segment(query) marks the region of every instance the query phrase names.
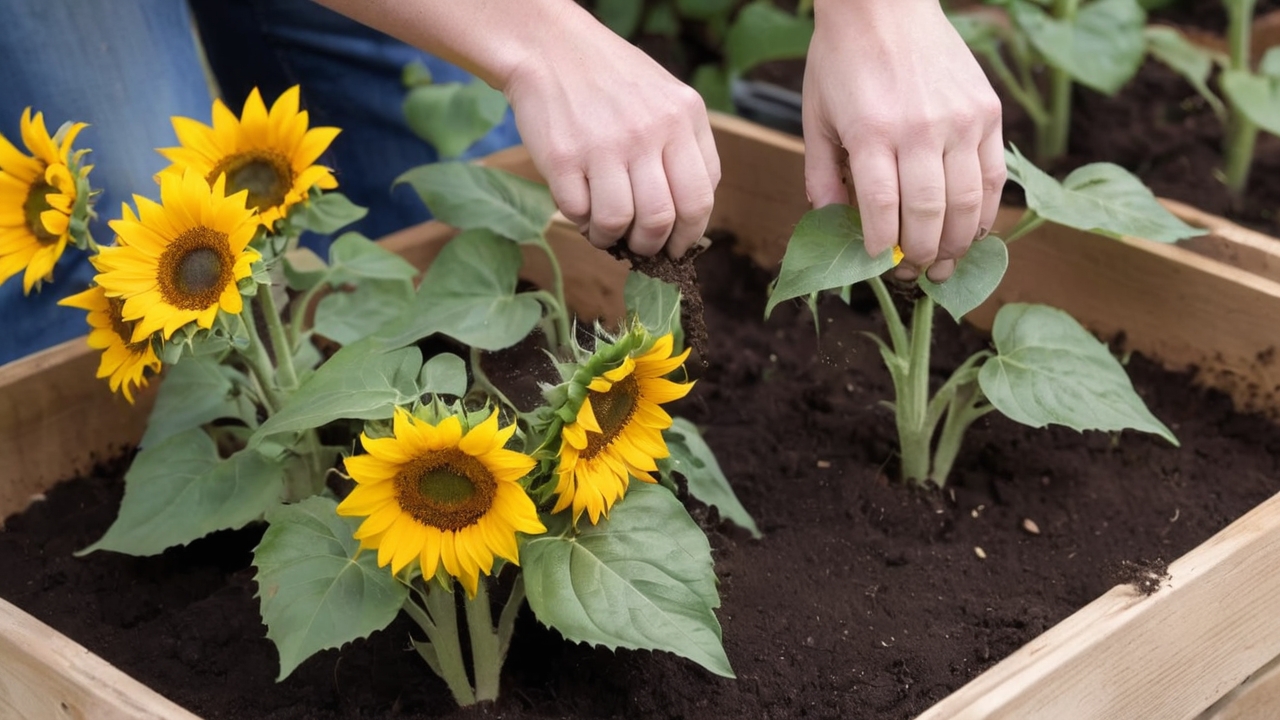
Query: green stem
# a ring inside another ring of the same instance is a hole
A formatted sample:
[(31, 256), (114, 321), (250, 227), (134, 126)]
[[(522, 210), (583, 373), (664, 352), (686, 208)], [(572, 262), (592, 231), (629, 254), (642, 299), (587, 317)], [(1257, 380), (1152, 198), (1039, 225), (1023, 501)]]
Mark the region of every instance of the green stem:
[(911, 322), (910, 351), (904, 381), (898, 389), (896, 408), (897, 424), (902, 462), (902, 472), (904, 480), (920, 484), (929, 478), (930, 446), (934, 427), (928, 422), (929, 386), (929, 363), (934, 304), (929, 296), (923, 295), (916, 301)]
[(1004, 85), (1010, 94), (1026, 112), (1036, 127), (1037, 135), (1043, 135), (1046, 131), (1050, 120), (1048, 112), (1040, 95), (1034, 84), (1023, 85), (1010, 69), (998, 51), (992, 51), (984, 55), (996, 76)]
[[(1050, 64), (1049, 71), (1049, 122), (1046, 131), (1038, 136), (1038, 161), (1043, 164), (1061, 157), (1067, 151), (1071, 108), (1072, 78), (1066, 70)], [(1058, 21), (1069, 24), (1074, 24), (1079, 5), (1079, 0), (1054, 0), (1052, 11), (1054, 16)]]
[(1013, 229), (1003, 237), (1003, 241), (1008, 245), (1033, 231), (1048, 221), (1036, 213), (1032, 210), (1028, 209), (1023, 214)]
[(546, 254), (552, 273), (551, 296), (554, 300), (554, 306), (548, 304), (549, 314), (553, 321), (557, 336), (554, 340), (553, 350), (560, 358), (571, 357), (573, 334), (568, 313), (568, 307), (565, 297), (564, 281), (562, 269), (559, 262), (544, 233), (535, 242)]
[(867, 281), (876, 297), (886, 322), (895, 353), (905, 357), (908, 353), (908, 342), (906, 328), (887, 288), (880, 277), (873, 277)]
[(298, 380), (293, 360), (292, 344), (289, 340), (271, 290), (271, 286), (262, 286), (257, 293), (270, 335), (281, 386), (284, 391), (294, 391), (298, 385)]
[[(471, 686), (463, 658), (457, 620), (454, 592), (435, 586), (424, 591), (415, 589), (424, 602), (428, 616), (426, 624), (420, 619), (421, 609), (417, 615), (411, 609), (410, 614), (424, 631), (434, 649), (437, 667), (433, 667), (445, 681), (459, 706), (468, 706), (476, 703), (476, 696)], [(405, 603), (406, 610), (415, 602), (410, 598)], [(423, 583), (430, 582), (424, 578)]]
[(478, 702), (496, 700), (499, 694), (500, 674), (503, 661), (502, 649), (499, 635), (493, 627), (486, 579), (481, 578), (478, 585), (476, 596), (465, 601), (465, 609), (471, 645), (472, 658), (475, 677), (475, 695)]
[(968, 429), (974, 422), (994, 409), (990, 404), (982, 405), (985, 398), (979, 385), (974, 381), (959, 388), (951, 399), (937, 442), (931, 478), (940, 487), (944, 487), (963, 442), (964, 436)]
[(289, 327), (289, 339), (290, 347), (295, 350), (299, 346), (304, 330), (305, 321), (308, 310), (320, 290), (328, 285), (323, 282), (318, 282), (310, 288), (299, 298), (292, 303)]
[(272, 414), (282, 406), (283, 402), (276, 386), (273, 366), (265, 346), (257, 329), (252, 313), (246, 313), (247, 317), (241, 316), (249, 338), (249, 347), (239, 353), (246, 363), (260, 386), (267, 413)]
[(475, 384), (507, 406), (518, 412), (519, 408), (495, 385), (490, 380), (482, 369), (482, 353), (478, 348), (470, 347), (470, 368), (475, 381)]
[(514, 625), (518, 614), (525, 601), (526, 595), (522, 572), (518, 572), (514, 579), (510, 595), (500, 615), (497, 631), (499, 643), (499, 657), (504, 660), (509, 648), (514, 629)]
[[(1225, 165), (1224, 169), (1225, 181), (1234, 202), (1239, 203), (1246, 188), (1254, 154), (1258, 128), (1240, 109), (1233, 104), (1224, 142)], [(1230, 51), (1231, 70), (1245, 72), (1250, 71), (1252, 21), (1255, 7), (1255, 0), (1225, 1), (1228, 13), (1228, 28), (1227, 32)]]

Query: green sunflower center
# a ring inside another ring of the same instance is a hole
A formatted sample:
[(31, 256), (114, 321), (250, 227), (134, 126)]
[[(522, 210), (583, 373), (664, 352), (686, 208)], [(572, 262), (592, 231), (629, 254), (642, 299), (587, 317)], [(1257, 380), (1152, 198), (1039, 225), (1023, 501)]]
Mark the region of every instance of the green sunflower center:
[(38, 242), (44, 245), (50, 245), (56, 242), (59, 236), (48, 231), (41, 220), (42, 213), (53, 208), (47, 200), (47, 195), (59, 193), (58, 189), (43, 180), (37, 180), (31, 187), (23, 206), (25, 223)]
[(596, 418), (603, 432), (600, 434), (588, 433), (588, 445), (582, 456), (586, 458), (594, 457), (598, 452), (608, 446), (618, 435), (624, 431), (635, 413), (639, 387), (634, 375), (629, 375), (621, 380), (613, 383), (611, 389), (605, 392), (590, 391), (590, 402)]
[(162, 297), (169, 305), (186, 310), (203, 310), (217, 303), (224, 289), (233, 283), (233, 270), (235, 261), (230, 248), (227, 234), (202, 226), (188, 230), (171, 242), (158, 261), (157, 278)]
[(248, 190), (247, 206), (261, 212), (284, 204), (288, 191), (292, 188), (294, 174), (288, 158), (276, 152), (265, 150), (255, 150), (233, 155), (222, 160), (212, 170), (206, 180), (212, 184), (220, 174), (226, 173), (226, 194), (231, 195), (243, 190)]
[(124, 320), (123, 315), (124, 300), (117, 297), (107, 297), (108, 309), (108, 314), (113, 330), (117, 335), (128, 352), (134, 355), (142, 355), (149, 345), (149, 339), (133, 342), (132, 340), (135, 323)]
[(474, 524), (489, 512), (496, 496), (497, 482), (487, 468), (477, 459), (457, 449), (449, 449), (418, 458), (404, 465), (394, 479), (397, 499), (400, 508), (425, 526), (456, 531)]

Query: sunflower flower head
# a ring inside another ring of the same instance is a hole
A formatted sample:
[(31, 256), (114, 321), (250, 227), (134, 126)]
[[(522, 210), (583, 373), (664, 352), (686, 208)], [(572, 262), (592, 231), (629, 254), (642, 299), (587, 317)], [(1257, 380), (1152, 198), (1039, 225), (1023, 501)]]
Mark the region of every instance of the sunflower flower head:
[(4, 137), (0, 135), (0, 283), (23, 272), (23, 287), (26, 294), (53, 278), (53, 270), (70, 240), (84, 247), (88, 244), (87, 223), (90, 212), (87, 175), (91, 167), (80, 163), (85, 151), (73, 152), (72, 146), (77, 136), (87, 125), (83, 123), (68, 123), (52, 137), (46, 127), (42, 112), (33, 114), (28, 107), (21, 118), (20, 130), (23, 142), (30, 154), (23, 153)]
[(646, 482), (656, 482), (651, 473), (657, 470), (656, 460), (670, 456), (661, 432), (672, 425), (672, 418), (659, 406), (685, 396), (693, 386), (693, 382), (676, 382), (665, 377), (683, 365), (690, 350), (675, 354), (672, 334), (653, 338), (639, 325), (614, 343), (602, 343), (568, 382), (567, 400), (556, 413), (562, 421), (555, 492), (558, 498), (553, 513), (571, 508), (575, 524), (585, 510), (592, 524), (597, 523), (626, 492), (631, 476)]
[(101, 287), (94, 286), (82, 292), (59, 301), (60, 305), (79, 308), (88, 311), (87, 321), (91, 327), (88, 337), (88, 345), (103, 352), (96, 377), (108, 379), (111, 390), (122, 394), (131, 405), (134, 401), (134, 390), (147, 385), (146, 371), (158, 372), (162, 364), (149, 340), (132, 341), (135, 323), (123, 319), (123, 300), (107, 297)]
[(160, 174), (179, 174), (189, 169), (198, 173), (211, 185), (221, 176), (225, 176), (228, 194), (247, 190), (249, 208), (256, 211), (259, 224), (270, 232), (276, 221), (284, 218), (292, 207), (307, 200), (310, 189), (330, 190), (338, 186), (330, 168), (315, 164), (339, 132), (337, 127), (309, 127), (308, 111), (299, 111), (299, 87), (295, 86), (283, 92), (268, 111), (257, 88), (251, 90), (239, 119), (219, 100), (214, 101), (211, 127), (186, 117), (173, 117), (172, 121), (180, 146), (158, 150), (173, 163)]
[(474, 598), (480, 573), (490, 574), (497, 556), (518, 565), (517, 533), (536, 534), (545, 532), (534, 504), (519, 481), (536, 465), (531, 456), (504, 448), (517, 428), (514, 424), (500, 429), (497, 411), (468, 429), (458, 415), (448, 415), (435, 424), (397, 407), (393, 420), (393, 436), (374, 439), (363, 433), (360, 442), (367, 453), (346, 458), (344, 465), (357, 486), (337, 508), (338, 515), (366, 517), (354, 535), (366, 549), (377, 549), (379, 566), (389, 565), (396, 574), (417, 559), (424, 578), (434, 578), (440, 569), (461, 583)]
[(219, 176), (210, 186), (199, 173), (189, 172), (161, 177), (161, 204), (136, 195), (137, 214), (125, 205), (122, 218), (109, 223), (118, 236), (118, 245), (100, 248), (93, 261), (99, 272), (96, 279), (107, 297), (122, 300), (122, 319), (135, 323), (131, 340), (139, 343), (158, 331), (168, 340), (179, 328), (194, 321), (200, 328), (211, 328), (219, 310), (234, 314), (242, 312), (243, 304), (239, 281), (252, 275), (252, 265), (261, 255), (249, 245), (257, 230), (255, 215), (244, 206), (246, 192), (225, 196), (225, 177)]

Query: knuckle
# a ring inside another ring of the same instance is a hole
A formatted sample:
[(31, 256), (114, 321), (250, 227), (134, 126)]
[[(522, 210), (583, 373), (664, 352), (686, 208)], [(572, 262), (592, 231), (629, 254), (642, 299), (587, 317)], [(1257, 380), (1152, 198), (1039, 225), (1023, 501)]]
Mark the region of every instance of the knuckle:
[(947, 204), (944, 195), (939, 191), (926, 191), (904, 204), (903, 212), (905, 216), (920, 221), (931, 221), (942, 217), (945, 213)]
[(948, 202), (948, 210), (962, 214), (970, 214), (978, 212), (981, 208), (983, 203), (985, 193), (980, 189), (975, 189), (977, 188), (956, 193)]
[(985, 170), (983, 174), (983, 189), (985, 193), (997, 193), (1001, 191), (1007, 179), (1007, 170), (1002, 161), (1001, 163)]
[(703, 219), (710, 215), (714, 205), (714, 194), (709, 190), (706, 192), (698, 193), (688, 198), (680, 204), (677, 215), (680, 220), (691, 222)]
[(900, 198), (897, 190), (889, 187), (876, 187), (869, 189), (861, 195), (859, 203), (864, 211), (869, 210), (882, 213), (896, 213), (899, 205)]
[(633, 217), (629, 214), (611, 211), (596, 214), (592, 216), (591, 223), (599, 233), (611, 236), (615, 239), (623, 234), (631, 224)]
[(673, 205), (667, 204), (638, 216), (635, 223), (637, 229), (650, 233), (665, 235), (669, 233), (676, 220), (676, 211)]

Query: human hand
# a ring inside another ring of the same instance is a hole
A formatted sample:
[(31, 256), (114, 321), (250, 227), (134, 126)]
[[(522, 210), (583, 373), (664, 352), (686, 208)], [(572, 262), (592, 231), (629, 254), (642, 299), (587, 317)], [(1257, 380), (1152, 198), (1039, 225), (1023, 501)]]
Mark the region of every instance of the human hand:
[(526, 63), (513, 70), (503, 89), (511, 103), (521, 136), (538, 170), (546, 179), (559, 208), (597, 247), (606, 248), (627, 234), (629, 248), (640, 255), (653, 255), (665, 246), (670, 256), (679, 257), (704, 235), (721, 171), (704, 103), (696, 91), (672, 77), (661, 65), (575, 7), (547, 33), (562, 36), (548, 39), (538, 63)]
[(817, 0), (814, 7), (816, 28), (808, 53), (803, 96), (806, 190), (814, 207), (850, 201), (850, 193), (841, 180), (846, 155), (856, 203), (861, 210), (866, 249), (875, 257), (898, 243), (905, 257), (895, 273), (901, 279), (915, 279), (925, 268), (931, 281), (948, 279), (971, 244), (992, 229), (1006, 175), (1002, 135), (1000, 102), (980, 66), (943, 13), (937, 0)]

